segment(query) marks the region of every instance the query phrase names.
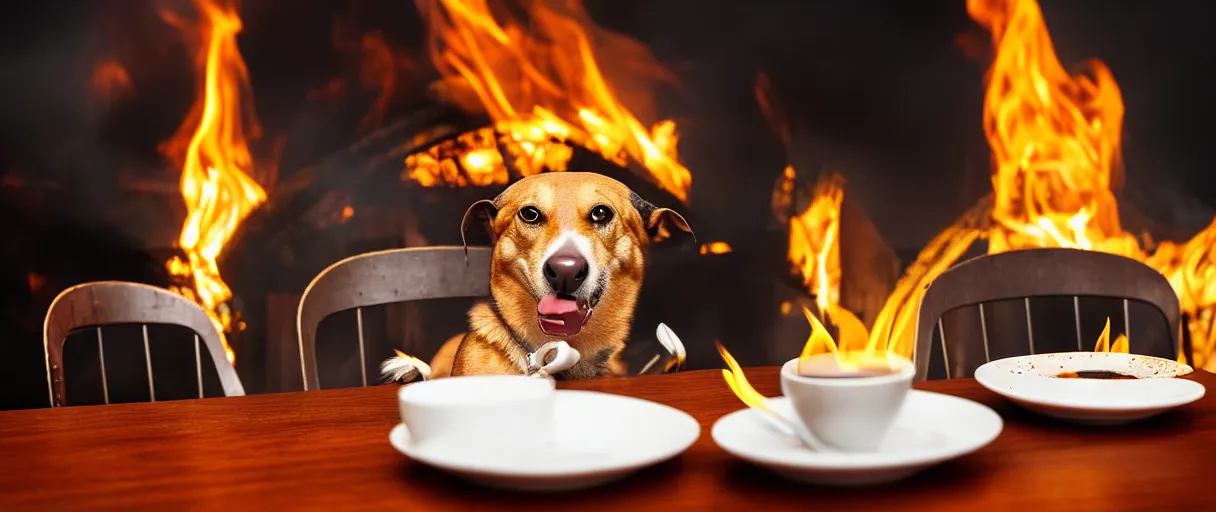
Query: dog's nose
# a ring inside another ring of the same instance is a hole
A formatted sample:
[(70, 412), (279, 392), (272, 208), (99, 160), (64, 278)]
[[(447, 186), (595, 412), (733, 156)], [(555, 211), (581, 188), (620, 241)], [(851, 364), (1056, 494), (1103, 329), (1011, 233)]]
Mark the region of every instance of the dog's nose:
[(563, 247), (548, 258), (544, 265), (544, 274), (547, 281), (555, 293), (567, 295), (573, 295), (579, 289), (589, 272), (589, 265), (585, 258), (571, 244)]

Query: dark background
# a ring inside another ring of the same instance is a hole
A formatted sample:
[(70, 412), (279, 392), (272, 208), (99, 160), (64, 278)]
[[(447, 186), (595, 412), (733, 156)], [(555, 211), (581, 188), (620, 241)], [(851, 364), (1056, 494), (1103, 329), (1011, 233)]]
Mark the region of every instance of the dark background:
[[(768, 195), (787, 155), (756, 105), (753, 88), (758, 73), (767, 73), (795, 126), (793, 151), (802, 170), (837, 169), (849, 179), (848, 194), (864, 208), (888, 243), (906, 259), (989, 189), (986, 145), (981, 128), (984, 60), (966, 56), (960, 40), (988, 41), (987, 34), (968, 18), (963, 1), (589, 0), (587, 6), (597, 23), (639, 38), (679, 79), (680, 86), (655, 91), (661, 114), (679, 122), (681, 157), (694, 176), (691, 208), (703, 219), (697, 236), (743, 246), (757, 242), (769, 218)], [(174, 132), (193, 100), (193, 71), (178, 34), (159, 20), (154, 6), (182, 7), (184, 0), (50, 0), (6, 4), (0, 17), (8, 22), (0, 35), (0, 175), (4, 175), (1, 213), (0, 304), (6, 319), (0, 333), (0, 372), (41, 374), (41, 347), (25, 346), (40, 334), (20, 331), (25, 319), (45, 314), (28, 283), (29, 272), (51, 275), (50, 296), (73, 283), (96, 279), (163, 280), (159, 257), (148, 253), (172, 240), (182, 209), (171, 201), (133, 208), (128, 183), (141, 180), (175, 187), (177, 172), (156, 153), (156, 145)], [(1216, 198), (1209, 156), (1216, 103), (1206, 71), (1216, 66), (1216, 37), (1207, 3), (1200, 0), (1123, 0), (1116, 2), (1041, 0), (1057, 53), (1065, 66), (1096, 56), (1110, 65), (1126, 105), (1124, 153), (1128, 186), (1139, 210), (1188, 234), (1208, 224)], [(401, 79), (388, 118), (411, 112), (434, 73), (421, 48), (424, 33), (411, 1), (250, 0), (241, 8), (246, 27), (240, 39), (265, 134), (254, 150), (263, 155), (281, 138), (284, 144), (279, 166), (283, 176), (353, 141), (374, 93), (352, 86), (342, 100), (317, 100), (314, 93), (331, 81), (356, 75), (357, 54), (335, 43), (336, 23), (355, 35), (379, 30), (397, 55)], [(89, 74), (99, 57), (117, 57), (131, 73), (133, 93), (106, 107), (88, 92)], [(4, 389), (0, 406), (27, 403)]]

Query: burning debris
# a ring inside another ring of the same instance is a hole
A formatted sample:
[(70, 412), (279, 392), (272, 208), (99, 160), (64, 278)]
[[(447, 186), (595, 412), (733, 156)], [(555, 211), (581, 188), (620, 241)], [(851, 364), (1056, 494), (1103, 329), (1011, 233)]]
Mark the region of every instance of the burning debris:
[(676, 127), (673, 121), (659, 121), (648, 129), (634, 112), (648, 106), (648, 95), (639, 86), (618, 80), (609, 85), (608, 58), (619, 57), (640, 67), (632, 76), (671, 79), (639, 43), (594, 25), (579, 2), (528, 1), (523, 15), (499, 2), (470, 2), (463, 0), (416, 0), (428, 27), (428, 42), (432, 60), (443, 78), (435, 88), (446, 100), (468, 112), (488, 115), (492, 126), (460, 136), (426, 152), (411, 155), (406, 161), (406, 176), (424, 186), (504, 185), (510, 180), (545, 171), (565, 171), (573, 153), (571, 146), (583, 147), (624, 168), (634, 161), (643, 167), (651, 181), (687, 204), (692, 174), (678, 161)]

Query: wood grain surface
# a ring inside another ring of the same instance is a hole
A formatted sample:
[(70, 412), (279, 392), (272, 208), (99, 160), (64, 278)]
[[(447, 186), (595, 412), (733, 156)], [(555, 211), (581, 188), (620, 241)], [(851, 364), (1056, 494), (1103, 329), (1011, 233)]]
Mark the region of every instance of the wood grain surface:
[[(1006, 421), (1004, 431), (989, 447), (889, 486), (855, 489), (822, 488), (786, 483), (764, 470), (736, 460), (714, 445), (709, 430), (718, 417), (742, 407), (714, 370), (671, 375), (576, 382), (561, 387), (630, 395), (671, 405), (695, 415), (704, 428), (700, 439), (683, 455), (618, 482), (595, 489), (564, 494), (528, 495), (483, 489), (412, 462), (389, 446), (387, 434), (398, 418), (393, 386), (167, 402), (0, 412), (0, 510), (173, 510), (178, 509), (475, 510), (479, 509), (642, 510), (861, 509), (894, 510), (1214, 510), (1216, 491), (1209, 483), (1216, 468), (1216, 395), (1133, 426), (1097, 428), (1066, 425), (1025, 412), (967, 379), (922, 383), (917, 388), (966, 397), (992, 406)], [(777, 367), (748, 369), (749, 378), (762, 394), (779, 395)], [(1216, 385), (1216, 376), (1201, 371), (1188, 378)]]

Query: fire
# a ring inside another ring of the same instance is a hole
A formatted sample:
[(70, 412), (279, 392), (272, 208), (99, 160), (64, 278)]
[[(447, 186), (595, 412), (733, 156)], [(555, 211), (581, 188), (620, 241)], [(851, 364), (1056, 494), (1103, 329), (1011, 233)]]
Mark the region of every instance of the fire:
[[(177, 286), (175, 291), (199, 303), (207, 311), (222, 336), (232, 325), (232, 318), (225, 303), (233, 294), (218, 271), (217, 259), (243, 219), (266, 198), (265, 190), (248, 175), (254, 170), (246, 136), (256, 137), (258, 128), (251, 111), (245, 110), (249, 95), (249, 82), (246, 67), (237, 47), (236, 36), (243, 26), (234, 8), (219, 5), (213, 0), (195, 0), (201, 16), (198, 27), (191, 27), (171, 14), (165, 13), (166, 20), (187, 32), (197, 30), (202, 42), (195, 56), (201, 74), (200, 89), (192, 110), (173, 137), (162, 145), (162, 151), (172, 158), (182, 160), (181, 190), (187, 209), (187, 214), (178, 242), (186, 258), (175, 257), (166, 264), (173, 275), (191, 280), (193, 287)], [(224, 344), (228, 360), (234, 363), (235, 355), (224, 338)]]
[(709, 254), (726, 254), (732, 252), (731, 246), (725, 242), (720, 241), (716, 241), (701, 245), (699, 250), (700, 254), (704, 255)]
[(1120, 334), (1112, 345), (1110, 341), (1110, 319), (1107, 317), (1104, 329), (1100, 335), (1094, 348), (1094, 352), (1106, 352), (1129, 353), (1129, 341), (1126, 334)]
[[(824, 372), (839, 373), (853, 373), (869, 369), (891, 370), (900, 364), (885, 347), (873, 342), (866, 343), (866, 330), (857, 318), (841, 308), (828, 308), (826, 313), (840, 328), (842, 342), (838, 345), (826, 328), (805, 306), (803, 311), (811, 327), (811, 333), (798, 359), (798, 370), (800, 374)], [(761, 395), (751, 386), (737, 362), (721, 343), (715, 342), (717, 350), (729, 369), (723, 369), (723, 377), (732, 391), (747, 406), (771, 412), (767, 405), (767, 399)], [(823, 352), (832, 354), (832, 365), (813, 368), (822, 358), (812, 357)], [(859, 350), (843, 350), (845, 345), (865, 347)]]
[(804, 212), (791, 218), (789, 224), (789, 235), (788, 260), (799, 268), (805, 283), (814, 293), (820, 311), (825, 312), (840, 302), (841, 265), (838, 244), (841, 205), (843, 201), (845, 181), (841, 175), (829, 172), (821, 174), (814, 188), (812, 201)]
[(811, 333), (799, 357), (799, 372), (806, 374), (815, 355), (827, 352), (833, 355), (835, 366), (834, 370), (845, 372), (855, 372), (868, 368), (881, 367), (889, 369), (894, 367), (885, 343), (880, 343), (877, 338), (870, 339), (864, 325), (853, 314), (842, 308), (834, 305), (823, 310), (825, 315), (839, 328), (840, 345), (838, 345), (826, 328), (807, 307), (802, 309), (811, 327)]
[[(988, 74), (983, 123), (993, 157), (992, 193), (931, 241), (899, 280), (872, 327), (865, 345), (885, 342), (891, 352), (910, 358), (913, 351), (915, 317), (927, 285), (954, 264), (977, 240), (987, 238), (989, 254), (1018, 249), (1060, 247), (1101, 251), (1138, 259), (1164, 274), (1178, 294), (1183, 312), (1189, 315), (1196, 365), (1209, 361), (1216, 343), (1216, 329), (1211, 328), (1216, 309), (1216, 221), (1187, 243), (1140, 244), (1139, 239), (1121, 227), (1114, 191), (1121, 184), (1120, 155), (1123, 108), (1122, 96), (1110, 70), (1098, 60), (1087, 61), (1082, 73), (1068, 74), (1059, 62), (1037, 3), (1033, 0), (967, 0), (970, 16), (990, 31), (997, 51)], [(824, 244), (838, 244), (839, 190), (820, 184), (810, 207), (790, 224), (790, 261), (799, 268), (825, 316), (832, 317), (839, 294), (838, 250)], [(856, 348), (862, 346), (843, 338), (841, 347)], [(1117, 339), (1112, 349), (1126, 348)]]
[[(676, 125), (671, 121), (660, 121), (647, 128), (625, 102), (643, 103), (643, 96), (619, 83), (609, 83), (604, 69), (623, 62), (644, 64), (646, 74), (661, 74), (649, 53), (636, 42), (593, 25), (579, 0), (535, 0), (518, 6), (484, 0), (415, 0), (428, 26), (431, 58), (443, 77), (441, 89), (451, 101), (469, 110), (484, 110), (494, 125), (461, 141), (449, 141), (448, 148), (410, 156), (406, 161), (406, 176), (424, 186), (446, 185), (451, 186), (506, 184), (510, 171), (523, 177), (545, 171), (564, 171), (573, 153), (570, 144), (578, 144), (624, 167), (631, 161), (641, 164), (657, 184), (686, 203), (692, 175), (678, 160)], [(514, 15), (523, 8), (527, 15)]]
[(724, 379), (734, 394), (749, 407), (756, 408), (770, 413), (774, 412), (767, 405), (767, 398), (762, 395), (751, 386), (739, 365), (730, 353), (719, 342), (714, 341), (719, 353), (729, 368), (722, 371)]

